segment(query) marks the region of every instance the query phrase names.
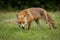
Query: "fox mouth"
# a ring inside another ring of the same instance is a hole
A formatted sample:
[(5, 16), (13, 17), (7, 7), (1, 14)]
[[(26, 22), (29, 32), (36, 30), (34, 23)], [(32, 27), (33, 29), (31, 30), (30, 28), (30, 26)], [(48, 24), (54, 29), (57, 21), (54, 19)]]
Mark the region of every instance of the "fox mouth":
[(25, 25), (22, 25), (18, 24), (19, 27), (22, 27), (23, 30)]
[(24, 28), (24, 26), (18, 25), (20, 27), (21, 26), (23, 30)]
[(23, 29), (24, 29), (23, 25), (22, 28)]

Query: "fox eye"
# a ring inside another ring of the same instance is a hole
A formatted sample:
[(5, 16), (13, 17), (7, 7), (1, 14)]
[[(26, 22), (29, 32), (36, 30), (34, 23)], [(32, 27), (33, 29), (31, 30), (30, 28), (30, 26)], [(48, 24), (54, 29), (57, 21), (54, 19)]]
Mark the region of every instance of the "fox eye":
[(26, 16), (25, 14), (24, 19)]
[(23, 23), (24, 24), (26, 22), (19, 22), (19, 24)]
[(25, 23), (24, 21), (23, 23)]
[(24, 15), (24, 17), (25, 17), (25, 16)]
[(20, 24), (22, 23), (20, 22), (19, 22)]
[(20, 24), (21, 24), (21, 22), (17, 22)]

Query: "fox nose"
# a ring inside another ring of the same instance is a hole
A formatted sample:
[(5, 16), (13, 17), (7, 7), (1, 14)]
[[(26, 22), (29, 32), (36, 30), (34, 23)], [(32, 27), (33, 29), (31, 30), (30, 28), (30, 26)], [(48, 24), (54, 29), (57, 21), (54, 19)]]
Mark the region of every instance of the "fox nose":
[(23, 25), (22, 28), (23, 29), (24, 29)]
[(21, 25), (22, 29), (24, 29), (24, 25)]
[(21, 24), (22, 29), (24, 29), (25, 24)]

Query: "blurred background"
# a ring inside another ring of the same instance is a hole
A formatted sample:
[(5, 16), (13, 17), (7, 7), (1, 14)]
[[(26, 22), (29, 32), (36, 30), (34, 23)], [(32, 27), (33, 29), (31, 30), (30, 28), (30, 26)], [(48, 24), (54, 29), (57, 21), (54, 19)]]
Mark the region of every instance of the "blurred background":
[[(60, 40), (60, 0), (0, 0), (0, 40)], [(22, 28), (18, 26), (15, 22), (10, 22), (15, 20), (14, 19), (18, 18), (16, 16), (16, 15), (19, 11), (27, 8), (31, 8), (29, 7), (40, 7), (46, 10), (47, 10), (48, 13), (54, 21), (55, 23), (55, 27), (56, 25), (57, 29), (53, 29), (53, 30), (54, 31), (50, 30), (50, 26), (49, 26), (41, 19), (40, 21), (39, 19), (41, 27), (37, 27), (39, 26), (33, 21), (32, 26), (30, 30), (27, 30), (28, 25), (26, 25), (25, 30), (22, 30)]]
[(50, 11), (51, 10), (55, 11), (60, 10), (60, 1), (58, 0), (0, 0), (0, 10), (6, 10), (10, 11), (11, 10), (19, 10), (32, 7), (40, 7)]

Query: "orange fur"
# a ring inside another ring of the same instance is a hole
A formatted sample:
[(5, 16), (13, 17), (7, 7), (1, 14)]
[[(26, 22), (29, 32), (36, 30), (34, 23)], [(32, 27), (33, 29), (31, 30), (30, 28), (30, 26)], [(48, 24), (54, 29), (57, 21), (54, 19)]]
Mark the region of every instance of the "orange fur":
[[(29, 30), (31, 26), (31, 23), (33, 20), (38, 24), (36, 25), (40, 26), (39, 23), (39, 19), (41, 18), (45, 20), (47, 24), (48, 24), (52, 27), (55, 28), (54, 23), (55, 25), (54, 20), (52, 20), (50, 16), (47, 14), (46, 10), (45, 10), (41, 8), (28, 8), (30, 9), (26, 9), (21, 11), (16, 15), (18, 16), (17, 19), (17, 23), (21, 25), (23, 26), (24, 24), (25, 23), (27, 22), (29, 24), (28, 27)], [(23, 25), (22, 25), (22, 24), (23, 24)]]

